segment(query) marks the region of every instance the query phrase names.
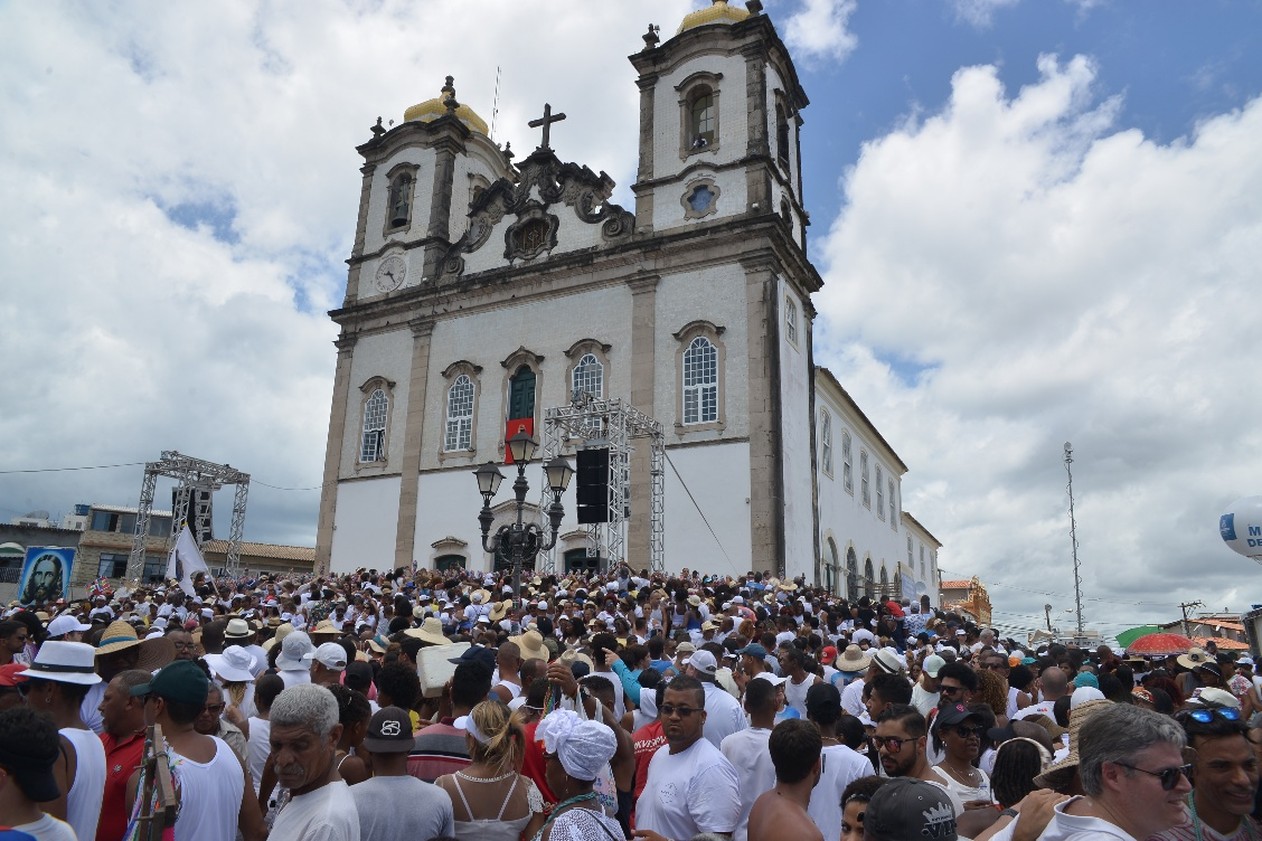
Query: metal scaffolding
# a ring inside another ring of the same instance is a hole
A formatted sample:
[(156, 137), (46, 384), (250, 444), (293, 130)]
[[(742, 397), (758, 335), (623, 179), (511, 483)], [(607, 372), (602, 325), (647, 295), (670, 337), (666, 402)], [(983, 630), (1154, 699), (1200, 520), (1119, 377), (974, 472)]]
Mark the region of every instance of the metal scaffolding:
[(195, 535), (210, 533), (212, 493), (226, 485), (236, 485), (235, 490), (226, 562), (229, 574), (235, 575), (238, 570), (250, 475), (225, 464), (217, 464), (173, 451), (162, 451), (160, 461), (146, 463), (131, 551), (126, 574), (127, 579), (140, 579), (143, 574), (146, 542), (158, 476), (170, 477), (177, 481), (171, 528), (166, 547), (168, 552), (184, 523), (180, 516), (189, 510), (190, 498), (193, 502), (193, 512), (188, 524)]
[[(648, 439), (650, 484), (649, 501), (649, 560), (652, 571), (664, 571), (664, 479), (665, 457), (663, 428), (661, 423), (620, 399), (597, 399), (587, 393), (576, 393), (570, 405), (550, 408), (545, 411), (542, 441), (542, 460), (544, 464), (561, 452), (569, 441), (581, 441), (577, 448), (605, 448), (609, 449), (608, 523), (588, 524), (587, 557), (602, 557), (611, 570), (625, 560), (627, 522), (630, 517), (630, 461), (636, 439)], [(541, 558), (541, 572), (556, 572), (556, 547)], [(550, 501), (546, 487), (538, 510), (544, 511)]]

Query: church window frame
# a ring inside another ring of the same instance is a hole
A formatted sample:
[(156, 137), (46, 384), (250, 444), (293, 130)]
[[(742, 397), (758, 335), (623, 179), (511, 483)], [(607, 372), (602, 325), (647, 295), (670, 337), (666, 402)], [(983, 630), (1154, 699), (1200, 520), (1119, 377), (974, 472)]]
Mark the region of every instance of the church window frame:
[(790, 344), (797, 348), (798, 345), (798, 310), (796, 302), (789, 295), (785, 295), (785, 335)]
[(896, 498), (896, 486), (894, 480), (891, 478), (887, 480), (887, 498), (889, 509), (889, 520), (891, 528), (896, 531), (898, 527), (898, 506)]
[(874, 470), (875, 476), (876, 498), (876, 513), (879, 520), (886, 521), (885, 506), (884, 473), (881, 464), (876, 464)]
[(842, 439), (843, 483), (845, 491), (853, 496), (854, 491), (853, 474), (853, 453), (852, 436), (848, 430), (843, 430)]
[(394, 401), (393, 391), (395, 383), (380, 376), (374, 376), (361, 385), (359, 444), (355, 468), (382, 467), (387, 464), (392, 410)]
[(913, 538), (909, 533), (906, 538), (907, 548), (907, 560), (909, 568), (914, 568), (914, 555)]
[(522, 346), (500, 362), (504, 371), (502, 382), (502, 403), (500, 415), (501, 427), (498, 444), (500, 456), (504, 456), (506, 434), (508, 427), (508, 421), (520, 419), (510, 416), (514, 399), (525, 400), (513, 388), (523, 382), (517, 377), (523, 368), (529, 370), (533, 376), (533, 391), (530, 414), (522, 417), (529, 417), (532, 423), (533, 436), (539, 441), (540, 430), (539, 419), (541, 397), (544, 385), (543, 368), (544, 357)]
[(778, 101), (775, 106), (775, 147), (777, 164), (784, 169), (787, 174), (790, 170), (791, 157), (790, 152), (790, 134), (788, 112), (783, 102)]
[(866, 450), (860, 449), (860, 471), (861, 493), (861, 500), (864, 506), (871, 509), (871, 495), (869, 465), (869, 457)]
[[(587, 338), (574, 343), (565, 353), (569, 363), (566, 373), (566, 380), (568, 391), (567, 400), (576, 400), (584, 386), (597, 385), (596, 390), (591, 392), (593, 399), (603, 400), (608, 392), (608, 378), (610, 369), (609, 354), (612, 346), (592, 338)], [(602, 425), (600, 419), (592, 419), (587, 425), (587, 431), (591, 437), (600, 437)]]
[(832, 420), (831, 413), (826, 409), (820, 409), (820, 464), (822, 472), (829, 478), (833, 478), (833, 451)]
[(714, 151), (720, 148), (721, 135), (720, 128), (721, 111), (720, 107), (722, 74), (702, 71), (692, 74), (682, 81), (675, 89), (679, 92), (680, 154), (682, 160), (691, 156)]
[[(408, 163), (400, 163), (390, 169), (386, 175), (385, 208), (382, 233), (384, 238), (394, 234), (407, 233), (410, 229), (414, 215), (413, 210), (416, 197), (416, 188), (419, 165)], [(402, 207), (401, 216), (396, 216), (396, 207)]]
[(725, 429), (726, 424), (725, 409), (725, 384), (726, 350), (722, 337), (725, 328), (706, 321), (693, 321), (673, 335), (678, 343), (676, 359), (677, 411), (676, 429), (678, 433)]
[(694, 179), (688, 182), (680, 197), (680, 204), (684, 211), (684, 219), (701, 219), (716, 213), (718, 202), (722, 192), (720, 186), (709, 176)]
[[(441, 373), (445, 384), (442, 393), (442, 430), (437, 449), (440, 462), (452, 459), (471, 460), (478, 450), (478, 420), (482, 386), (481, 379), (482, 367), (463, 359), (450, 364)], [(466, 399), (466, 394), (452, 395), (455, 389), (463, 387), (466, 380), (471, 393), (467, 394), (467, 403), (463, 402), (456, 407), (462, 410), (459, 414), (452, 414), (453, 396), (458, 396), (462, 401)], [(462, 432), (462, 423), (467, 432)], [(467, 415), (463, 410), (467, 408)]]

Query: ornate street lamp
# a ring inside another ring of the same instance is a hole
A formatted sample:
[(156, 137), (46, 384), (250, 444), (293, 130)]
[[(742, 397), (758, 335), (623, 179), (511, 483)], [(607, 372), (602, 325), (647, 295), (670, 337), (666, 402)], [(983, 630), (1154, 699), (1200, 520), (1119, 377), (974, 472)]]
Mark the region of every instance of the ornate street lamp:
[(484, 550), (494, 556), (504, 553), (511, 559), (513, 574), (513, 594), (515, 606), (520, 606), (521, 568), (525, 563), (534, 561), (540, 551), (548, 551), (555, 546), (559, 528), (564, 515), (561, 498), (574, 472), (566, 459), (559, 454), (544, 466), (546, 482), (554, 497), (547, 509), (550, 529), (546, 533), (538, 523), (523, 523), (523, 516), (529, 485), (525, 477), (525, 467), (533, 457), (538, 444), (522, 429), (505, 442), (519, 473), (512, 486), (516, 501), (516, 522), (503, 525), (491, 536), (490, 529), (495, 517), (490, 504), (505, 477), (493, 462), (487, 462), (474, 471), (483, 504), (479, 517)]

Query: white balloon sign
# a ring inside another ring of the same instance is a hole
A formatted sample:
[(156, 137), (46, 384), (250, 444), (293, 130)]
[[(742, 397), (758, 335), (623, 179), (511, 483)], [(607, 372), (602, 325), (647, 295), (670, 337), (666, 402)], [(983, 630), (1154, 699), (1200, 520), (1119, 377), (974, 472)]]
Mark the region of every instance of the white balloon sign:
[(1262, 496), (1254, 496), (1240, 499), (1230, 505), (1226, 513), (1220, 516), (1220, 533), (1224, 541), (1233, 551), (1262, 563)]

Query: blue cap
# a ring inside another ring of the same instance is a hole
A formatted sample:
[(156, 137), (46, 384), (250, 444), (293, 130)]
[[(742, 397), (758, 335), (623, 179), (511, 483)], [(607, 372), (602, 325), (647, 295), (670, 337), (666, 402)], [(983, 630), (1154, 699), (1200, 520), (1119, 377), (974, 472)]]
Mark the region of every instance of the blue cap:
[(756, 643), (752, 643), (743, 648), (738, 651), (738, 654), (752, 656), (760, 658), (764, 658), (768, 655), (766, 649), (760, 644)]

